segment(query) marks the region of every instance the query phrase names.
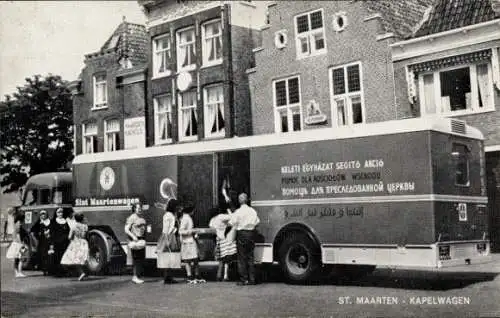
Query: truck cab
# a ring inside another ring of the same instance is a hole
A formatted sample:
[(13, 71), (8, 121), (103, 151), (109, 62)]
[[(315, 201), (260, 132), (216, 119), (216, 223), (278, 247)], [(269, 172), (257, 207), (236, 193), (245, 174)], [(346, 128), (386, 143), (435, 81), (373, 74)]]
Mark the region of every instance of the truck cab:
[[(17, 211), (25, 215), (24, 229), (29, 234), (32, 228), (39, 220), (39, 215), (40, 211), (45, 210), (50, 218), (54, 218), (55, 211), (61, 207), (66, 211), (72, 207), (72, 172), (52, 172), (50, 173), (44, 173), (35, 175), (29, 178), (25, 185), (24, 189), (21, 195), (21, 205), (17, 207)], [(30, 234), (29, 239), (29, 246), (30, 250), (28, 263), (26, 261), (26, 266), (30, 268), (35, 268), (38, 264), (38, 258), (37, 253), (36, 244)]]

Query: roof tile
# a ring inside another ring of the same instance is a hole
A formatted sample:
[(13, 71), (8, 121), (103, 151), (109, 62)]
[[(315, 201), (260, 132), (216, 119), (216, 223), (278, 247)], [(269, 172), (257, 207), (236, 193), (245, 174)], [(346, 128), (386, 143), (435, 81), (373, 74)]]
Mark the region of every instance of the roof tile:
[(489, 21), (498, 17), (498, 14), (493, 11), (490, 0), (435, 0), (435, 4), (430, 11), (428, 16), (421, 24), (418, 30), (414, 33), (412, 37), (419, 37), (441, 32)]

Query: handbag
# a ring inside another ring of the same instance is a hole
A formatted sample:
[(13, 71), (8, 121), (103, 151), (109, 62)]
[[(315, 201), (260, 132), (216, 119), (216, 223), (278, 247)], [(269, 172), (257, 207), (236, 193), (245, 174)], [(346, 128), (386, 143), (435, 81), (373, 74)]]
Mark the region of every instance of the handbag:
[(157, 254), (157, 267), (160, 268), (181, 268), (181, 256), (180, 252), (162, 252)]
[(140, 250), (145, 248), (146, 244), (145, 240), (141, 240), (143, 239), (136, 241), (132, 241), (128, 243), (128, 247), (132, 250)]

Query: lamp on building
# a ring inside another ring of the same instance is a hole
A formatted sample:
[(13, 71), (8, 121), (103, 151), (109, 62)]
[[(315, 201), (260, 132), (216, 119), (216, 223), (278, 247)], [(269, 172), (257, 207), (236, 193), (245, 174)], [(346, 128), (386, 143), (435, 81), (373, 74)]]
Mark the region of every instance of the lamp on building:
[(190, 87), (192, 83), (192, 77), (190, 73), (185, 71), (179, 73), (176, 82), (177, 88), (181, 91), (185, 91), (190, 88)]

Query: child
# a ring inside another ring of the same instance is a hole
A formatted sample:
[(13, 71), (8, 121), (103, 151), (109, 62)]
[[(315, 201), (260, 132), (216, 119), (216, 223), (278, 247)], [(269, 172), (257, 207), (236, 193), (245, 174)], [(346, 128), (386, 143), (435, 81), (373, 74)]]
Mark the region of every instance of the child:
[[(198, 249), (195, 237), (196, 234), (193, 229), (193, 221), (191, 216), (194, 211), (194, 207), (189, 206), (181, 209), (182, 216), (180, 220), (179, 231), (181, 243), (181, 259), (186, 265), (187, 282), (190, 284), (204, 283), (206, 281), (200, 277), (198, 259)], [(194, 271), (194, 280), (193, 278), (192, 271)]]
[(14, 265), (15, 277), (18, 278), (27, 277), (22, 271), (23, 264), (22, 259), (28, 251), (26, 246), (23, 241), (23, 230), (22, 225), (24, 222), (25, 217), (24, 213), (20, 213), (14, 216), (14, 223), (13, 240), (7, 251), (6, 256), (7, 259), (14, 259)]
[(74, 215), (76, 223), (70, 230), (68, 237), (70, 241), (68, 247), (64, 253), (61, 260), (61, 265), (77, 265), (79, 269), (80, 275), (78, 279), (80, 282), (84, 279), (86, 275), (84, 267), (89, 257), (89, 247), (88, 243), (86, 239), (86, 235), (88, 230), (88, 226), (83, 223), (84, 218), (82, 214), (78, 213)]
[(226, 236), (226, 233), (229, 234), (228, 222), (230, 218), (231, 210), (227, 209), (228, 214), (221, 211), (222, 210), (216, 208), (211, 211), (218, 214), (209, 221), (209, 227), (216, 230), (216, 241), (215, 258), (219, 261), (217, 275), (217, 281), (229, 281), (229, 265), (233, 258), (236, 253), (236, 245), (234, 241), (228, 236)]

